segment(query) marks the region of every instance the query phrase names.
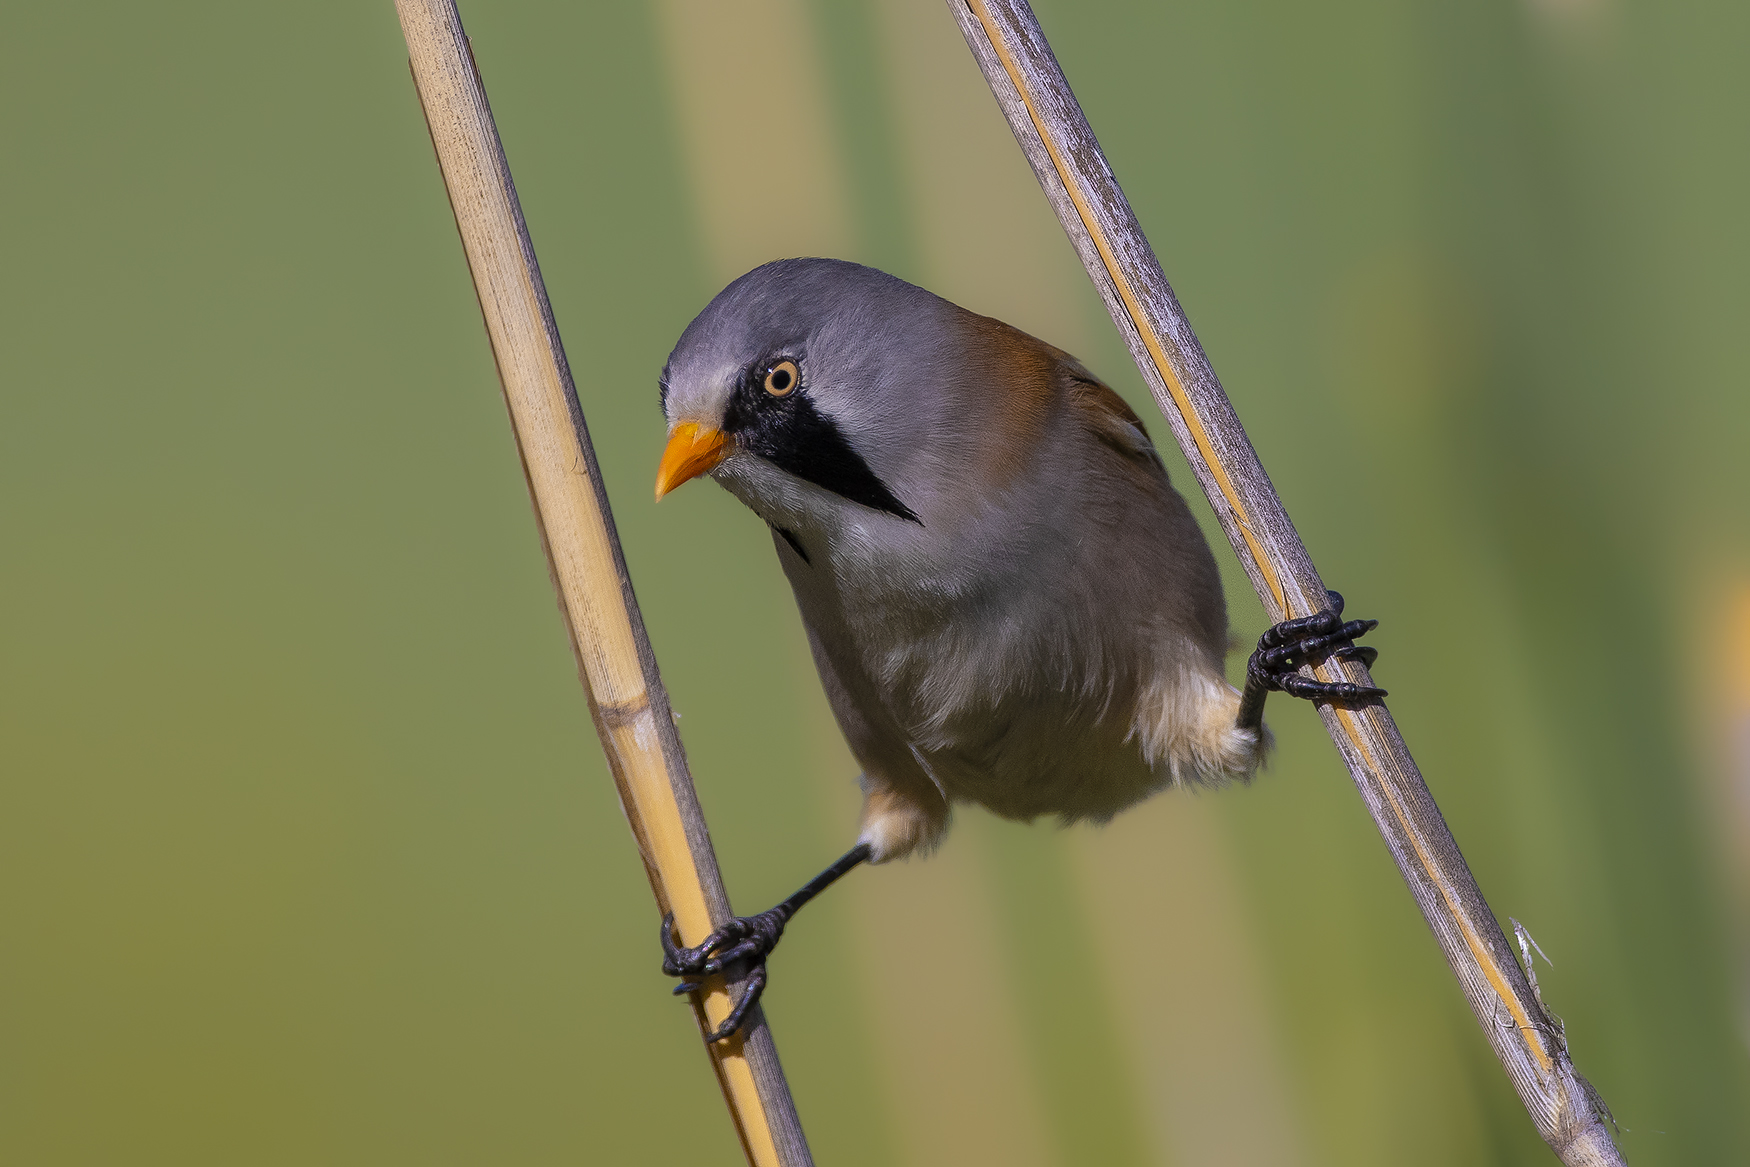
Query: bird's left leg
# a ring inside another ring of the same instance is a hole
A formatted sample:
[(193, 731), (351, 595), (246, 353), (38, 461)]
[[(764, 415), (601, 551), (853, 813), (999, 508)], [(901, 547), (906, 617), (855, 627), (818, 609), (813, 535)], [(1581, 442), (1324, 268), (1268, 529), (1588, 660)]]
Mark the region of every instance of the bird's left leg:
[[(871, 858), (872, 848), (862, 842), (777, 906), (757, 915), (733, 918), (694, 948), (678, 947), (673, 936), (673, 913), (663, 917), (661, 936), (665, 957), (661, 970), (668, 976), (703, 978), (743, 965), (746, 969), (741, 997), (720, 1027), (706, 1038), (709, 1043), (723, 1040), (734, 1034), (763, 993), (767, 978), (765, 961), (783, 933), (786, 924), (800, 908), (855, 867)], [(700, 989), (698, 980), (685, 980), (673, 990), (678, 995)]]
[(1265, 699), (1270, 691), (1281, 691), (1311, 701), (1343, 704), (1362, 703), (1388, 695), (1384, 689), (1345, 682), (1324, 682), (1300, 676), (1298, 670), (1303, 664), (1328, 659), (1357, 659), (1370, 668), (1378, 656), (1376, 648), (1355, 646), (1351, 641), (1378, 626), (1374, 620), (1342, 621), (1344, 598), (1336, 591), (1327, 591), (1331, 607), (1314, 615), (1283, 622), (1266, 631), (1247, 663), (1247, 678), (1236, 722), (1241, 729), (1260, 729)]

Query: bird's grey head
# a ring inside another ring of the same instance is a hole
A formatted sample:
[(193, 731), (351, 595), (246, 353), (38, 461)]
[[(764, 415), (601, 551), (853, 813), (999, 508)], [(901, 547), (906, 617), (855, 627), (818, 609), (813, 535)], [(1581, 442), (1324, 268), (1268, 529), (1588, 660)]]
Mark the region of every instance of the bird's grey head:
[(661, 391), (670, 437), (657, 482), (658, 497), (690, 478), (707, 472), (774, 525), (783, 526), (800, 510), (813, 513), (854, 507), (904, 522), (921, 523), (922, 493), (954, 461), (952, 403), (941, 394), (946, 370), (956, 369), (964, 318), (980, 319), (922, 289), (871, 268), (837, 260), (810, 258), (770, 262), (730, 283), (685, 330), (662, 372)]

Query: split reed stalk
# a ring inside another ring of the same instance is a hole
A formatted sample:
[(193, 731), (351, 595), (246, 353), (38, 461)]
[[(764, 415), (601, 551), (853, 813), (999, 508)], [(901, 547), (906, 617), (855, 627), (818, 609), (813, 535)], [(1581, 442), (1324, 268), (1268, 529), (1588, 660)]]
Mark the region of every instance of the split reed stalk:
[[(656, 918), (672, 910), (682, 944), (695, 945), (732, 914), (617, 538), (603, 482), (496, 127), (456, 8), (452, 0), (396, 0), (413, 73), (484, 317), (552, 576), (597, 729), (657, 901), (649, 942), (652, 970), (658, 958)], [(767, 1024), (757, 1008), (737, 1036), (707, 1048), (749, 1163), (759, 1167), (806, 1167), (812, 1162)], [(692, 996), (701, 1035), (722, 1023), (732, 1004), (721, 978), (714, 978), (706, 992)]]
[[(1120, 331), (1273, 622), (1313, 613), (1326, 606), (1325, 587), (1247, 438), (1028, 5), (1022, 0), (948, 0), (949, 7), (1036, 175)], [(1546, 1011), (1476, 883), (1385, 706), (1377, 703), (1355, 711), (1322, 704), (1319, 711), (1382, 836), (1462, 987), (1476, 1018), (1543, 1138), (1569, 1167), (1603, 1167), (1624, 1162), (1608, 1131), (1608, 1109), (1570, 1061), (1560, 1022)], [(1371, 684), (1364, 665), (1350, 660), (1301, 670), (1322, 680)]]

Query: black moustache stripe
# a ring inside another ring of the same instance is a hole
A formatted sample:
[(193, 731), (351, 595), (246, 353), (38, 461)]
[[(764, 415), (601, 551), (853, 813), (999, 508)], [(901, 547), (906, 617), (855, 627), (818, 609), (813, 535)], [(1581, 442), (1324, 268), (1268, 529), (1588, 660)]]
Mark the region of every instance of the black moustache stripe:
[(740, 447), (767, 460), (787, 472), (859, 504), (923, 525), (917, 515), (893, 494), (831, 420), (817, 411), (804, 393), (798, 392), (782, 398), (773, 398), (761, 391), (758, 395), (735, 393), (724, 420), (724, 430), (735, 436)]

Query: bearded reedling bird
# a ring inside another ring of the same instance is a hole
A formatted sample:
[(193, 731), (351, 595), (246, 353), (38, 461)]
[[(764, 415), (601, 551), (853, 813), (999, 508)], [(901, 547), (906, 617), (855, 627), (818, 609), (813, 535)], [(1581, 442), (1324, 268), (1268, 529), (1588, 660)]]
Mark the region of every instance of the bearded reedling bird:
[(694, 948), (679, 947), (664, 919), (665, 974), (693, 979), (727, 971), (745, 981), (735, 1009), (708, 1041), (733, 1035), (766, 986), (765, 958), (798, 908), (854, 867), (930, 850), (944, 837), (955, 802), (974, 802), (1005, 818), (1102, 821), (1167, 787), (1207, 787), (1252, 775), (1270, 744), (1261, 711), (1271, 689), (1318, 701), (1367, 702), (1384, 690), (1303, 678), (1296, 670), (1311, 659), (1376, 656), (1350, 643), (1376, 622), (1343, 620), (1336, 592), (1330, 609), (1268, 630), (1251, 659), (1243, 695), (1224, 679), (1230, 633), (1215, 558), (1135, 413), (1069, 354), (875, 269), (824, 258), (770, 262), (729, 284), (684, 331), (659, 380), (669, 436), (656, 481), (656, 497), (707, 473), (765, 521), (793, 590), (827, 697), (862, 772), (864, 803), (857, 845), (777, 908), (731, 921)]

